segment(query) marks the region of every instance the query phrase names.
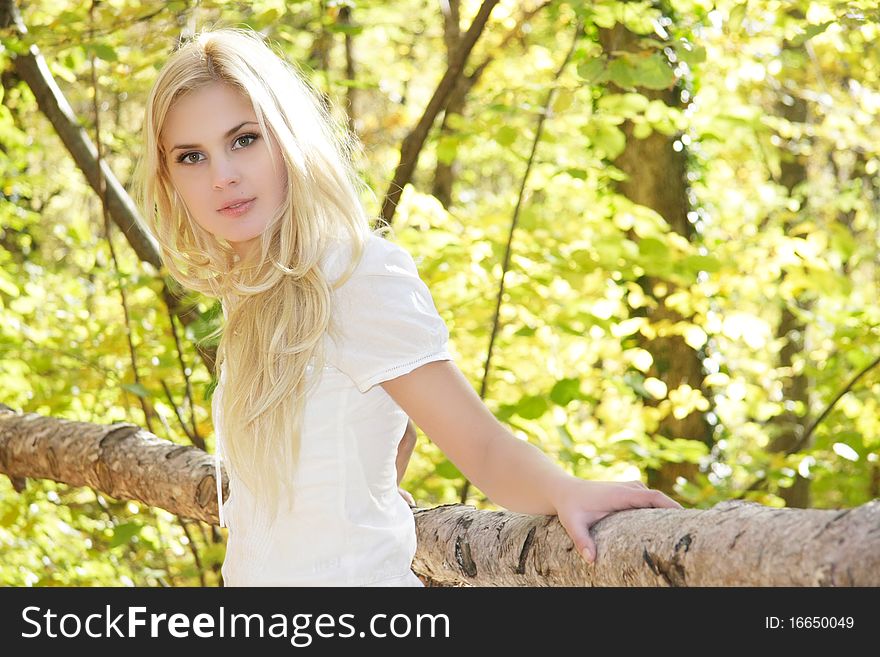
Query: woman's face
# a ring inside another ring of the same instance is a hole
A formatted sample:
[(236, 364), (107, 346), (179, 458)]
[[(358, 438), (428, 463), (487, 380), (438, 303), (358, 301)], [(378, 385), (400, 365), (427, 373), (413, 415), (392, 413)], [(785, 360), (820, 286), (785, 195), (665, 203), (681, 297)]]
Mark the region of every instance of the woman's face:
[(226, 239), (242, 259), (265, 229), (271, 217), (284, 200), (286, 193), (286, 171), (277, 143), (267, 135), (261, 134), (255, 113), (248, 98), (229, 85), (218, 82), (189, 93), (177, 100), (169, 111), (160, 139), (164, 149), (171, 182), (197, 224), (216, 237)]

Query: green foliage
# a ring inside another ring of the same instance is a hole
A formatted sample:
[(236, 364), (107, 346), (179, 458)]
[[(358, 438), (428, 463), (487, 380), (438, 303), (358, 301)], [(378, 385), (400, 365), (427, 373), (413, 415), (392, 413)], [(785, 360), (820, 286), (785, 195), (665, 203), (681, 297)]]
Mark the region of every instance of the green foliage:
[[(855, 506), (880, 495), (880, 367), (865, 371), (880, 355), (877, 200), (880, 196), (880, 17), (873, 2), (672, 1), (664, 2), (552, 2), (507, 42), (508, 19), (493, 18), (465, 71), (492, 58), (459, 114), (446, 116), (447, 129), (433, 131), (394, 218), (397, 239), (412, 252), (449, 327), (457, 365), (480, 387), (512, 214), (548, 91), (555, 88), (520, 212), (492, 358), (486, 403), (517, 437), (535, 443), (574, 475), (629, 480), (670, 463), (693, 467), (670, 491), (687, 504), (703, 508), (757, 486), (745, 498), (780, 507), (798, 478), (806, 478), (816, 507)], [(147, 425), (141, 404), (152, 408), (152, 430), (184, 445), (192, 428), (211, 445), (210, 398), (216, 383), (195, 350), (216, 345), (222, 318), (217, 301), (193, 295), (186, 300), (201, 315), (174, 338), (156, 271), (140, 263), (117, 229), (111, 230), (120, 270), (114, 271), (97, 200), (23, 83), (8, 75), (0, 97), (0, 401), (17, 409), (74, 420)], [(92, 61), (97, 72), (103, 144), (108, 162), (125, 185), (138, 155), (144, 97), (184, 25), (246, 24), (264, 31), (341, 110), (346, 93), (355, 91), (355, 128), (365, 147), (357, 166), (378, 195), (365, 201), (375, 213), (397, 162), (400, 143), (419, 117), (447, 63), (440, 16), (433, 5), (409, 0), (352, 2), (352, 24), (339, 22), (339, 3), (264, 0), (243, 6), (223, 2), (100, 3), (91, 18), (88, 5), (55, 0), (24, 6), (27, 38), (2, 37), (1, 63), (37, 44), (82, 127), (94, 138)], [(157, 510), (49, 482), (31, 482), (21, 495), (0, 477), (0, 583), (16, 585), (216, 585), (224, 550), (222, 533)], [(628, 147), (657, 139), (683, 155), (687, 163), (688, 235), (674, 221), (634, 199), (644, 186), (624, 173)], [(431, 442), (422, 439), (403, 483), (423, 506), (458, 501), (462, 473)], [(704, 381), (670, 387), (662, 350), (651, 351), (651, 340), (683, 339), (703, 365)], [(805, 444), (791, 453), (770, 451), (786, 413), (806, 428), (844, 391)], [(453, 203), (446, 208), (431, 194), (436, 164), (454, 166)], [(708, 418), (711, 436), (699, 437), (664, 428), (695, 413)], [(553, 79), (579, 18), (584, 27), (568, 68)], [(354, 43), (355, 78), (345, 72), (345, 36)], [(805, 377), (806, 396), (788, 394), (794, 375)], [(653, 314), (661, 304), (679, 315), (661, 322)], [(139, 384), (131, 371), (129, 340), (137, 355)], [(128, 327), (120, 303), (120, 288), (127, 292)], [(789, 340), (795, 345), (790, 364), (781, 362)], [(478, 490), (470, 502), (491, 509)], [(635, 37), (624, 46), (619, 38), (624, 27)], [(796, 103), (806, 103), (806, 119), (795, 115)]]

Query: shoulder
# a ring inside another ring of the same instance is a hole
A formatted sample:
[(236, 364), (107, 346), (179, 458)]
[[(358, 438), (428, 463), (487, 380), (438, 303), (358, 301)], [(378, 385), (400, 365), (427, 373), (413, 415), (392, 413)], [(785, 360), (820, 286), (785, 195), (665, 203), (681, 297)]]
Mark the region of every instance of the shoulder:
[[(438, 312), (426, 283), (421, 279), (413, 258), (407, 249), (378, 235), (371, 234), (365, 241), (363, 250), (349, 277), (334, 289), (334, 302), (331, 322), (329, 363), (350, 377), (362, 394), (381, 382), (408, 372), (414, 368), (433, 360), (450, 359), (446, 346), (449, 338), (448, 329)], [(354, 262), (351, 251), (346, 249), (334, 268), (343, 269)]]
[[(374, 233), (370, 233), (365, 236), (364, 246), (350, 277), (344, 285), (353, 280), (360, 280), (375, 276), (418, 276), (417, 268), (411, 254), (402, 246)], [(344, 273), (349, 265), (356, 258), (354, 243), (351, 239), (339, 239), (333, 241), (328, 248), (322, 261), (322, 266), (331, 284), (335, 283)]]

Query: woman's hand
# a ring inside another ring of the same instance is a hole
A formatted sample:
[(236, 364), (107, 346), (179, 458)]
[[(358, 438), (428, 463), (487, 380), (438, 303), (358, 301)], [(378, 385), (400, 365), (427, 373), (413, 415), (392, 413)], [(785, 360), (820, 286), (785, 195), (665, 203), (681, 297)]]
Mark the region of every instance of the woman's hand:
[(618, 482), (588, 481), (567, 475), (560, 480), (554, 498), (558, 519), (574, 543), (577, 550), (588, 563), (594, 563), (596, 556), (596, 546), (589, 532), (590, 527), (598, 521), (616, 511), (638, 508), (683, 508), (680, 504), (659, 491), (648, 488), (639, 481)]
[(410, 507), (417, 507), (416, 503), (413, 497), (409, 492), (402, 488), (398, 487), (398, 491), (402, 498), (407, 502)]

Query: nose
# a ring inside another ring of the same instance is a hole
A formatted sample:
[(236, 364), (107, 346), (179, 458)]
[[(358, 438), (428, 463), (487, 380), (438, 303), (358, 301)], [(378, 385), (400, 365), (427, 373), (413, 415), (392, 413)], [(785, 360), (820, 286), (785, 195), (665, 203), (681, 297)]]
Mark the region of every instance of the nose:
[(212, 174), (214, 179), (213, 188), (219, 191), (231, 185), (239, 184), (240, 180), (240, 174), (229, 160), (216, 161), (218, 162)]

